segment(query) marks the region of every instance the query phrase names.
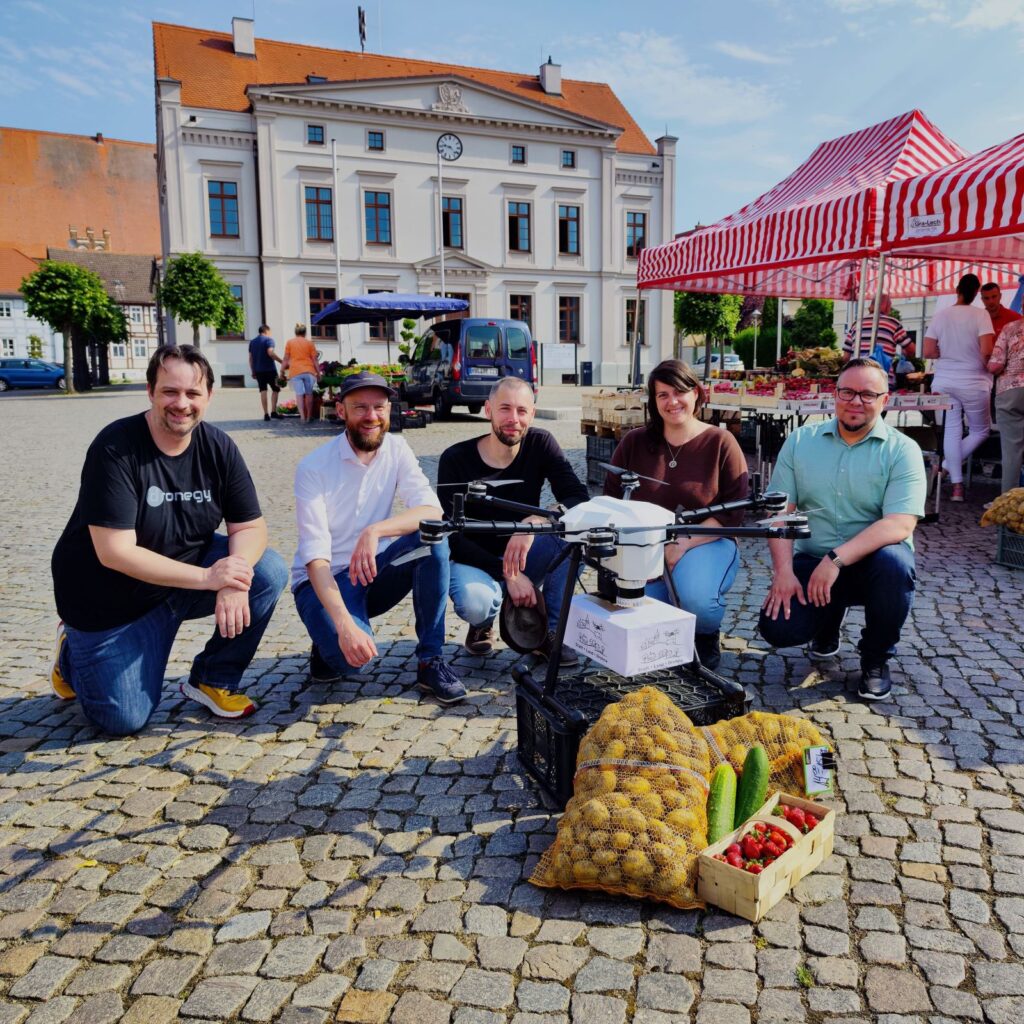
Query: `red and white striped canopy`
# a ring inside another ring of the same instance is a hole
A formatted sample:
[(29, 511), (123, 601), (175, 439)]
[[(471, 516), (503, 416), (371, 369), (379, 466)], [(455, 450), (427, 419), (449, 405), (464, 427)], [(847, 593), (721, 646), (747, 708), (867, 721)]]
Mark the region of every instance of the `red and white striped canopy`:
[[(879, 252), (883, 203), (887, 185), (896, 180), (932, 172), (966, 155), (917, 109), (889, 120), (819, 145), (799, 168), (763, 196), (717, 223), (641, 253), (637, 286), (706, 292), (851, 299), (856, 297), (861, 259)], [(922, 294), (927, 283), (914, 260), (906, 268), (897, 260), (886, 275), (886, 290), (893, 296)]]

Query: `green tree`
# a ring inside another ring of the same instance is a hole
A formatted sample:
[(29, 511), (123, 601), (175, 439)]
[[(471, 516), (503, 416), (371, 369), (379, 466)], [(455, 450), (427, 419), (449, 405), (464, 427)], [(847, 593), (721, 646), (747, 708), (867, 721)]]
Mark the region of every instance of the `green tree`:
[[(705, 337), (706, 345), (711, 346), (716, 341), (723, 345), (734, 336), (742, 307), (742, 298), (738, 296), (680, 292), (675, 294), (674, 311), (675, 327), (683, 334), (700, 334)], [(711, 363), (709, 359), (705, 363), (705, 373), (710, 374)]]
[(93, 330), (96, 323), (111, 315), (108, 310), (113, 304), (104, 289), (102, 281), (97, 274), (77, 265), (53, 261), (43, 261), (38, 270), (21, 281), (20, 290), (25, 297), (27, 315), (46, 323), (54, 330), (63, 334), (65, 386), (68, 393), (74, 393), (73, 361), (73, 337), (76, 330)]
[(836, 343), (836, 335), (832, 327), (833, 317), (833, 304), (832, 300), (816, 299), (808, 299), (803, 302), (794, 318), (791, 331), (793, 345), (798, 349), (820, 347), (818, 346), (834, 347)]
[(415, 319), (406, 318), (402, 320), (400, 333), (401, 341), (399, 345), (399, 362), (403, 364), (409, 362), (412, 352), (414, 342), (418, 340), (415, 329), (416, 323)]
[(43, 354), (43, 341), (37, 334), (30, 334), (28, 337), (28, 353), (30, 358), (34, 358), (41, 359)]
[[(758, 367), (770, 367), (775, 364), (777, 351), (776, 336), (777, 325), (773, 323), (769, 329), (759, 329), (757, 333), (757, 351), (754, 350), (754, 328), (750, 327), (738, 331), (732, 342), (733, 351), (739, 356), (748, 370)], [(791, 343), (790, 333), (784, 329), (782, 337), (782, 351), (785, 352)]]
[(191, 325), (193, 330), (193, 345), (200, 347), (199, 329), (201, 325), (212, 326), (225, 333), (242, 333), (245, 327), (243, 314), (228, 285), (214, 264), (199, 252), (182, 254), (169, 263), (160, 290), (161, 299), (166, 309), (178, 320)]

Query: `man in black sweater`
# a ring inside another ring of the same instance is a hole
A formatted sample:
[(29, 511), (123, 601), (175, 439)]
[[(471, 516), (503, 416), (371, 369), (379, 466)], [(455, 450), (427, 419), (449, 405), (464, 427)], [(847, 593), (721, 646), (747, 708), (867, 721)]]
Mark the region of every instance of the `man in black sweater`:
[[(456, 485), (478, 480), (517, 480), (523, 482), (507, 489), (512, 500), (538, 506), (544, 482), (549, 482), (556, 501), (568, 509), (590, 498), (586, 486), (578, 479), (553, 436), (547, 431), (530, 428), (536, 413), (532, 389), (523, 379), (508, 377), (496, 383), (484, 408), (492, 427), (488, 434), (453, 445), (442, 454), (438, 470), (438, 493), (446, 515), (451, 515)], [(450, 594), (457, 615), (469, 624), (464, 646), (470, 654), (483, 655), (492, 651), (492, 625), (502, 603), (503, 586), (517, 606), (536, 606), (537, 588), (542, 582), (550, 632), (536, 653), (546, 657), (550, 653), (569, 567), (567, 558), (550, 574), (547, 569), (564, 547), (564, 541), (551, 535), (499, 537), (472, 537), (456, 535), (449, 537), (451, 555)], [(563, 653), (562, 664), (575, 663), (575, 657), (567, 648)], [(526, 517), (525, 522), (545, 522), (539, 517)], [(475, 513), (470, 505), (467, 515)]]

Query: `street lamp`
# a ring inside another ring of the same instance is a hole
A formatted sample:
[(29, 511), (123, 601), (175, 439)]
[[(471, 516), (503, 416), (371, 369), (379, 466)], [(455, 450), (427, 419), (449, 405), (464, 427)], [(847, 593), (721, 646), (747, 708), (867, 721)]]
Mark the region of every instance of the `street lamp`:
[(760, 320), (762, 316), (762, 309), (756, 309), (751, 313), (751, 318), (754, 328), (753, 368), (757, 368), (759, 364), (758, 353), (758, 329)]

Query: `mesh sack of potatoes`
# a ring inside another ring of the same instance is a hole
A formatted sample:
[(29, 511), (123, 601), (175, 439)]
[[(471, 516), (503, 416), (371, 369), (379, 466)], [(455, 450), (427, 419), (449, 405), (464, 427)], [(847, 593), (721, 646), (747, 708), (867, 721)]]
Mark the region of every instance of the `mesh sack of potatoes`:
[(996, 498), (982, 516), (979, 523), (983, 526), (1001, 525), (1018, 534), (1024, 534), (1024, 487), (1018, 487), (1005, 492)]
[(762, 745), (767, 755), (770, 767), (768, 797), (778, 791), (798, 795), (804, 792), (803, 751), (807, 746), (823, 745), (825, 741), (817, 728), (808, 721), (790, 716), (756, 711), (743, 716), (718, 722), (699, 730), (709, 748), (711, 771), (720, 763), (729, 762), (739, 776), (742, 772), (748, 750), (755, 745)]
[(707, 745), (684, 713), (661, 691), (646, 686), (607, 708), (582, 740), (577, 758), (574, 792), (559, 823), (556, 838), (541, 859), (530, 881), (542, 887), (581, 888), (655, 899), (685, 910), (704, 906), (696, 896), (697, 854), (707, 846), (706, 804), (710, 764)]

